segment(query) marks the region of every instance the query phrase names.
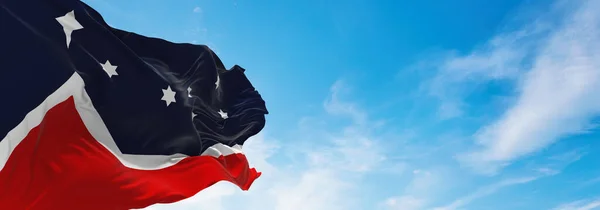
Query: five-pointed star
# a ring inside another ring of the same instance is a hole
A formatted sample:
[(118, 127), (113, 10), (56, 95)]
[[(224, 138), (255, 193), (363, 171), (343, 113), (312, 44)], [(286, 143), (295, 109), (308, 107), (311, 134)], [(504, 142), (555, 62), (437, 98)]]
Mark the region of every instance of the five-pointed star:
[(218, 89), (220, 82), (220, 78), (221, 77), (217, 76), (217, 79), (215, 83), (215, 89)]
[(160, 99), (166, 102), (167, 106), (169, 106), (171, 102), (176, 102), (175, 97), (175, 92), (171, 90), (170, 86), (168, 86), (167, 89), (163, 89), (162, 91), (163, 93), (163, 97)]
[(225, 112), (224, 112), (220, 109), (218, 113), (221, 115), (221, 118), (226, 119), (228, 118), (228, 114)]
[(101, 64), (102, 68), (108, 75), (110, 79), (113, 75), (118, 75), (117, 71), (116, 73), (117, 66), (113, 66), (108, 59), (104, 64)]
[(190, 97), (192, 97), (191, 93), (192, 89), (191, 87), (188, 87), (187, 92), (188, 90), (188, 97), (192, 98)]
[(76, 20), (74, 15), (74, 11), (71, 11), (64, 15), (65, 16), (57, 17), (56, 20), (62, 25), (66, 38), (66, 42), (67, 48), (69, 47), (71, 40), (71, 35), (73, 31), (78, 30), (83, 28), (83, 26)]

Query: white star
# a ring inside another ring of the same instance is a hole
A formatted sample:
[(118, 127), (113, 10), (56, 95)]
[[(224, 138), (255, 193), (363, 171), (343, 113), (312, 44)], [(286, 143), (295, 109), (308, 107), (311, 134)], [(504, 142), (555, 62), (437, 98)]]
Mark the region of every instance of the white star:
[(217, 79), (215, 83), (216, 86), (215, 89), (218, 89), (220, 82), (220, 78), (221, 77), (217, 76)]
[(113, 66), (108, 59), (104, 64), (101, 64), (102, 68), (108, 75), (110, 79), (113, 75), (118, 75), (118, 72), (117, 74), (116, 70), (118, 66)]
[(196, 113), (192, 112), (192, 119), (196, 117), (198, 115)]
[(192, 97), (191, 93), (192, 89), (191, 87), (188, 87), (187, 92), (188, 90), (188, 97), (192, 98), (190, 97)]
[(170, 86), (168, 86), (167, 89), (163, 89), (163, 97), (160, 99), (166, 102), (167, 106), (169, 106), (171, 102), (176, 102), (175, 97), (175, 92), (171, 90)]
[(71, 11), (64, 15), (65, 16), (57, 17), (56, 20), (62, 25), (66, 38), (66, 42), (67, 48), (69, 47), (71, 40), (71, 35), (73, 31), (78, 30), (83, 28), (83, 27), (76, 19), (74, 15), (74, 11)]
[(220, 109), (218, 113), (221, 115), (221, 118), (226, 119), (228, 118), (228, 114), (225, 112), (224, 112)]

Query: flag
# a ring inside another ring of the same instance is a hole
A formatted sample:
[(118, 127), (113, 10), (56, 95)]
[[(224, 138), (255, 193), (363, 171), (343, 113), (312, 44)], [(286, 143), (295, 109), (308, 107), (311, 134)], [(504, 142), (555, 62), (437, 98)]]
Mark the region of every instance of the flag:
[(0, 0), (0, 85), (2, 93), (0, 104), (0, 197), (0, 209), (14, 210), (21, 209), (136, 209), (159, 203), (172, 203), (189, 197), (219, 181), (228, 181), (247, 191), (260, 173), (251, 167), (241, 150), (245, 141), (263, 129), (267, 112), (264, 101), (244, 74), (245, 70), (238, 65), (227, 70), (216, 54), (206, 46), (171, 42), (117, 29), (108, 25), (97, 11), (77, 0)]

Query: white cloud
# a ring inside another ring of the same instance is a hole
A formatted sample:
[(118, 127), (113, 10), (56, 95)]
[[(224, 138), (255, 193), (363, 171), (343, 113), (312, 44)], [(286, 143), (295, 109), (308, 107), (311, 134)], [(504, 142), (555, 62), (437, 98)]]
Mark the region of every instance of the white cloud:
[(600, 209), (600, 199), (593, 199), (591, 200), (580, 200), (564, 204), (561, 205), (551, 210), (591, 210)]
[(440, 103), (437, 113), (440, 119), (448, 119), (462, 116), (465, 112), (466, 105), (461, 98), (468, 94), (473, 87), (490, 80), (515, 79), (524, 71), (526, 60), (531, 55), (534, 48), (539, 40), (538, 38), (546, 33), (548, 26), (535, 22), (520, 30), (495, 36), (484, 45), (476, 48), (467, 54), (463, 55), (457, 52), (451, 52), (441, 55), (443, 58), (441, 62), (433, 60), (433, 64), (427, 65), (425, 67), (432, 66), (439, 69), (437, 75), (430, 81), (425, 84), (429, 94), (439, 99)]
[(196, 6), (193, 10), (194, 13), (201, 13), (202, 11), (202, 9), (201, 8), (197, 6), (197, 8)]
[(330, 114), (335, 115), (340, 115), (350, 117), (354, 123), (361, 126), (365, 124), (367, 119), (367, 114), (361, 110), (356, 107), (356, 104), (345, 102), (339, 99), (340, 97), (350, 91), (349, 87), (345, 85), (345, 84), (342, 80), (338, 80), (332, 85), (331, 90), (331, 94), (329, 98), (324, 102), (324, 107), (326, 111)]
[(406, 187), (405, 192), (413, 196), (421, 197), (429, 195), (434, 194), (433, 192), (442, 181), (442, 171), (438, 170), (424, 170), (421, 169), (413, 171), (414, 176), (412, 180)]
[(384, 204), (385, 205), (387, 209), (394, 210), (419, 210), (423, 208), (426, 202), (422, 199), (416, 198), (412, 196), (402, 196), (400, 197), (393, 197), (386, 200)]
[(475, 200), (492, 194), (503, 188), (515, 185), (528, 183), (535, 180), (540, 177), (524, 177), (522, 178), (517, 178), (504, 180), (500, 182), (481, 188), (470, 194), (464, 197), (458, 199), (447, 205), (439, 207), (433, 208), (435, 210), (453, 210), (460, 209), (464, 206), (467, 205)]
[(503, 179), (503, 180), (481, 187), (469, 194), (463, 197), (461, 197), (446, 205), (434, 208), (434, 210), (451, 210), (462, 209), (467, 206), (475, 200), (489, 196), (501, 190), (517, 185), (521, 185), (530, 183), (543, 178), (554, 176), (562, 172), (563, 169), (568, 165), (578, 160), (583, 154), (575, 150), (569, 152), (544, 158), (537, 163), (528, 164), (527, 173), (533, 173), (528, 176), (523, 176), (516, 178)]
[[(349, 125), (337, 131), (319, 126), (302, 126), (310, 132), (322, 134), (311, 142), (311, 148), (300, 147), (292, 142), (278, 141), (265, 138), (265, 134), (260, 134), (248, 140), (244, 147), (244, 151), (252, 165), (264, 173), (247, 192), (241, 191), (229, 183), (221, 182), (205, 190), (190, 198), (177, 203), (157, 205), (147, 208), (153, 210), (167, 209), (198, 210), (255, 209), (266, 210), (347, 210), (356, 209), (358, 203), (362, 199), (361, 176), (374, 170), (380, 166), (381, 161), (385, 160), (374, 137), (369, 135), (369, 126), (367, 114), (360, 109), (355, 104), (339, 99), (346, 87), (339, 81), (331, 88), (331, 96), (325, 104), (325, 109), (333, 114), (353, 118)], [(274, 159), (283, 153), (300, 155), (292, 161), (282, 162)]]
[[(558, 174), (559, 170), (548, 168), (539, 168), (533, 169), (534, 174), (529, 176), (523, 176), (515, 178), (509, 178), (495, 181), (490, 184), (478, 187), (470, 193), (444, 205), (439, 205), (440, 198), (457, 194), (451, 191), (465, 187), (461, 185), (453, 185), (451, 182), (457, 181), (464, 184), (464, 178), (453, 176), (449, 171), (442, 168), (435, 168), (428, 170), (417, 169), (412, 171), (414, 176), (410, 183), (404, 188), (404, 193), (399, 196), (391, 197), (382, 202), (383, 209), (396, 210), (410, 210), (417, 209), (446, 210), (471, 209), (466, 207), (478, 199), (492, 195), (501, 190), (517, 185), (526, 184), (540, 179)], [(450, 191), (445, 190), (450, 189)]]
[(413, 172), (413, 179), (405, 186), (403, 195), (391, 197), (382, 202), (383, 209), (394, 210), (416, 210), (425, 209), (425, 208), (440, 189), (444, 183), (442, 183), (444, 171), (439, 169), (424, 170), (422, 169), (415, 169)]
[(449, 59), (436, 79), (442, 82), (434, 82), (434, 90), (443, 88), (450, 81), (478, 80), (482, 81), (501, 78), (508, 79), (516, 79), (518, 84), (515, 102), (499, 119), (482, 128), (474, 135), (478, 148), (474, 151), (458, 156), (461, 161), (479, 172), (492, 174), (512, 161), (537, 151), (568, 135), (579, 133), (590, 128), (590, 119), (600, 113), (600, 94), (596, 94), (600, 86), (600, 17), (600, 2), (590, 0), (580, 2), (574, 11), (565, 17), (557, 27), (549, 28), (538, 22), (513, 33), (508, 33), (492, 40), (481, 50), (477, 50), (468, 55)]

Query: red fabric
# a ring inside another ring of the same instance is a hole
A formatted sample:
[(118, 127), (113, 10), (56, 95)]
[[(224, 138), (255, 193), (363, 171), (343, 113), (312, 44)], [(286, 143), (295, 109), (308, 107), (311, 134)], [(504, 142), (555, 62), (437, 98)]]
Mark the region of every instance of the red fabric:
[(49, 210), (54, 209), (67, 210), (72, 209), (101, 210), (142, 208), (157, 203), (171, 203), (189, 197), (219, 181), (229, 181), (247, 190), (260, 173), (249, 167), (246, 158), (243, 154), (234, 154), (217, 158), (209, 156), (200, 156), (185, 158), (175, 165), (157, 170), (140, 170), (128, 168), (121, 164), (115, 156), (92, 137), (87, 130), (75, 108), (74, 99), (70, 98), (47, 111), (42, 123), (30, 131), (26, 138), (15, 148), (5, 166), (0, 172), (0, 209), (15, 209)]

